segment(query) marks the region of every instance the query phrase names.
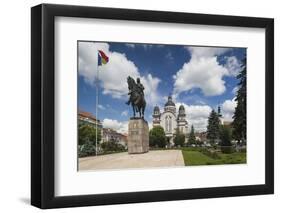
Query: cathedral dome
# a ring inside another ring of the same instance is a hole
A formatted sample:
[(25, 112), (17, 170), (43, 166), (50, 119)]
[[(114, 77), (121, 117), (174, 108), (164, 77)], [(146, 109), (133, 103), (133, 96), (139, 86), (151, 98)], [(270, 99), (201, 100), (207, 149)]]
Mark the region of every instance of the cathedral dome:
[(179, 114), (185, 114), (185, 109), (183, 105), (180, 105), (179, 110)]
[(182, 105), (180, 105), (179, 110), (185, 110), (184, 106)]
[(165, 107), (170, 106), (171, 106), (175, 107), (175, 103), (172, 101), (172, 97), (170, 96), (169, 95), (168, 100), (165, 105)]
[(155, 106), (154, 109), (154, 114), (156, 112), (160, 112), (160, 110), (158, 106)]

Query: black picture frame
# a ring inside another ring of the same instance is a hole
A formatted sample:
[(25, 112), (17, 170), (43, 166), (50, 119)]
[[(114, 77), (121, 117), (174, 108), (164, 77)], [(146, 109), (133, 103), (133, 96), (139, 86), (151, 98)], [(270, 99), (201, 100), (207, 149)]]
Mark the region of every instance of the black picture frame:
[[(42, 4), (31, 8), (31, 204), (43, 209), (50, 208), (70, 207), (114, 204), (148, 202), (176, 200), (206, 198), (268, 194), (274, 193), (274, 20), (269, 18), (262, 18), (216, 15), (155, 11), (119, 9), (95, 7)], [(55, 176), (54, 166), (55, 116), (55, 107), (54, 62), (55, 58), (54, 33), (54, 21), (57, 16), (71, 17), (92, 18), (154, 22), (192, 24), (224, 26), (231, 26), (255, 28), (261, 28), (265, 29), (266, 38), (265, 59), (265, 70), (266, 108), (265, 113), (266, 117), (265, 138), (265, 184), (257, 185), (235, 186), (216, 187), (212, 188), (184, 189), (122, 193), (64, 196), (56, 197), (54, 194), (55, 184), (54, 180)]]

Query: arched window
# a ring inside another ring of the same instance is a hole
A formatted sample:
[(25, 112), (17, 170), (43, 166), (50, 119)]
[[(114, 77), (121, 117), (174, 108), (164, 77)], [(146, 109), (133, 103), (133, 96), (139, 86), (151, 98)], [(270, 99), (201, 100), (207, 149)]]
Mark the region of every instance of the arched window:
[(171, 132), (172, 128), (172, 121), (171, 116), (166, 116), (165, 119), (165, 128), (166, 132)]
[(172, 120), (170, 115), (169, 117), (169, 132), (173, 131), (172, 130)]

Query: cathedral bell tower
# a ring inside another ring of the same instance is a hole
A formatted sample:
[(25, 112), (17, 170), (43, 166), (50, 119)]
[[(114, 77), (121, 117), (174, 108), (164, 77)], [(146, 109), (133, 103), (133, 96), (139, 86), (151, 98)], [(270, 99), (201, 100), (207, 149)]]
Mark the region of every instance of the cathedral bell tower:
[(183, 134), (186, 135), (187, 133), (188, 124), (186, 120), (186, 116), (185, 109), (183, 105), (180, 105), (179, 110), (177, 121), (178, 130)]
[(157, 126), (160, 125), (160, 116), (161, 116), (159, 107), (157, 106), (155, 106), (153, 112), (153, 126)]

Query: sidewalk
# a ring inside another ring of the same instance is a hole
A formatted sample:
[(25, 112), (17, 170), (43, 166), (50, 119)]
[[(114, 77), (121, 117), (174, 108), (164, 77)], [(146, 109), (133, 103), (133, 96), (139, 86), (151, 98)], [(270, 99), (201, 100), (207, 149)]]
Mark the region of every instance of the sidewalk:
[(184, 166), (184, 161), (181, 150), (158, 150), (156, 151), (149, 151), (148, 153), (140, 154), (128, 154), (127, 152), (112, 154), (98, 156), (94, 156), (82, 158), (79, 158), (79, 170), (88, 170), (113, 169), (136, 168), (140, 168), (163, 167), (167, 167)]

